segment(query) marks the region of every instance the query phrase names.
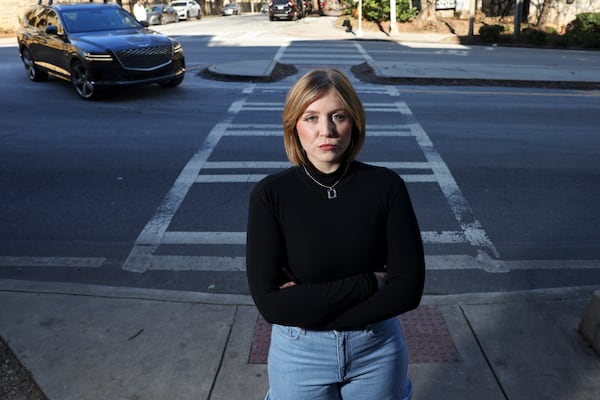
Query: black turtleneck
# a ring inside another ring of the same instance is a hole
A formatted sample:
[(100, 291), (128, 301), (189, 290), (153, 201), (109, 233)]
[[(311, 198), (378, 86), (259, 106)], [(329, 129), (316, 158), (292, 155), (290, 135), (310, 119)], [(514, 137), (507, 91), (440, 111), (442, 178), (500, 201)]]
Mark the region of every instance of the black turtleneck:
[[(331, 174), (323, 174), (311, 166), (295, 167), (267, 177), (257, 184), (250, 198), (247, 234), (247, 272), (250, 291), (260, 312), (268, 322), (317, 329), (349, 329), (389, 318), (418, 307), (423, 290), (425, 270), (423, 249), (418, 225), (405, 184), (397, 174), (385, 168), (377, 167), (354, 161), (349, 166), (343, 165)], [(385, 271), (388, 275), (387, 283), (378, 290), (374, 271)], [(316, 183), (308, 175), (327, 187), (335, 184), (336, 198), (329, 199), (325, 188)], [(283, 289), (278, 287), (292, 278), (296, 286)]]

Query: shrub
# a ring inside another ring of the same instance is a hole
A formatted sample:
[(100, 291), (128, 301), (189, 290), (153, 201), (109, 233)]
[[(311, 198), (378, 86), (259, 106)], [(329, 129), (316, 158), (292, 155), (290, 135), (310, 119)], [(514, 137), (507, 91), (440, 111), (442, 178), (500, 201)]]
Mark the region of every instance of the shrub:
[(551, 36), (550, 41), (551, 41), (550, 45), (554, 47), (565, 48), (569, 47), (571, 46), (573, 42), (573, 38), (569, 35), (568, 34), (560, 35), (556, 34)]
[(482, 41), (486, 43), (493, 43), (498, 42), (500, 38), (500, 35), (506, 28), (502, 25), (493, 24), (495, 25), (486, 25), (482, 26), (479, 30), (479, 34)]
[(522, 41), (539, 46), (543, 45), (546, 41), (548, 34), (545, 32), (537, 29), (531, 28), (527, 28), (522, 31), (522, 35), (521, 37)]
[(573, 39), (572, 42), (577, 45), (586, 48), (600, 48), (600, 13), (581, 13), (576, 16), (575, 20), (568, 24), (567, 29), (567, 34)]
[(582, 33), (600, 33), (600, 13), (582, 13), (577, 15), (574, 21), (570, 25), (570, 29)]
[(578, 42), (585, 48), (596, 48), (600, 49), (600, 32), (583, 32), (578, 35)]
[[(390, 0), (363, 0), (363, 18), (369, 21), (379, 22), (384, 21), (388, 21), (390, 16)], [(397, 22), (411, 22), (418, 14), (418, 10), (414, 7), (410, 7), (409, 0), (396, 0), (396, 18)], [(342, 2), (345, 7), (344, 14), (348, 13), (348, 11), (356, 8), (358, 4), (351, 0), (345, 0)]]

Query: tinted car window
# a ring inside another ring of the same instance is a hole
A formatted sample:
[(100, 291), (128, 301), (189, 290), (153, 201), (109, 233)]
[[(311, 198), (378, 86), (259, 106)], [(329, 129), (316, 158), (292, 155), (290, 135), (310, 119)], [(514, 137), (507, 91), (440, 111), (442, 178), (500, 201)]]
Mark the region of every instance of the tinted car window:
[(117, 12), (113, 9), (101, 10), (103, 9), (94, 9), (92, 10), (70, 10), (62, 13), (67, 30), (73, 33), (126, 29), (135, 28), (139, 28), (139, 23), (128, 14), (124, 12)]
[(44, 9), (39, 9), (35, 12), (32, 12), (30, 17), (29, 20), (29, 25), (42, 30), (47, 26), (46, 10)]
[(47, 15), (47, 24), (48, 26), (52, 25), (57, 27), (58, 34), (62, 34), (63, 32), (62, 26), (60, 22), (59, 18), (55, 10), (49, 9)]

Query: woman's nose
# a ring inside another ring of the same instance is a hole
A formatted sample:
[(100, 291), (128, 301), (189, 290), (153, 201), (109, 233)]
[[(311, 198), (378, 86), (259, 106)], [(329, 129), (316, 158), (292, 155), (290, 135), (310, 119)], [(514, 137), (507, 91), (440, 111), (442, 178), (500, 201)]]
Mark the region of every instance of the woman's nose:
[(334, 122), (328, 118), (322, 120), (323, 122), (320, 127), (320, 135), (330, 137), (335, 136), (336, 132), (336, 127)]

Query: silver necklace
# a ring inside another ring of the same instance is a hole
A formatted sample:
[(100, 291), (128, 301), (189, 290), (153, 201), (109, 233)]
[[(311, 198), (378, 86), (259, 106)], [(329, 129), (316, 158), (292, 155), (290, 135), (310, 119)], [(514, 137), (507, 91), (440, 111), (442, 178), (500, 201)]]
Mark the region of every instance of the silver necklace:
[(303, 165), (304, 170), (307, 176), (313, 181), (320, 186), (326, 189), (327, 189), (327, 198), (329, 199), (333, 199), (337, 198), (337, 191), (336, 193), (335, 187), (344, 177), (349, 167), (349, 163), (347, 163), (346, 167), (343, 174), (342, 175), (333, 185), (329, 186), (325, 185), (321, 183), (312, 176), (307, 169), (306, 166)]

